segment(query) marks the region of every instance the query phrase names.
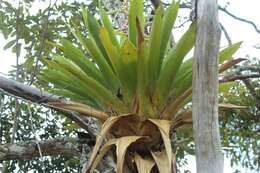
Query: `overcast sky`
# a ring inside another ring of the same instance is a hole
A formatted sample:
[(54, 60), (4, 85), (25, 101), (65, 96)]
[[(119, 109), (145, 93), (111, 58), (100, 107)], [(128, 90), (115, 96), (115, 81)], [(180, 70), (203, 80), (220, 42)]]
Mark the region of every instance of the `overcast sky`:
[[(227, 30), (229, 34), (232, 41), (234, 42), (243, 41), (242, 47), (239, 51), (235, 56), (236, 57), (245, 58), (247, 55), (252, 58), (255, 57), (260, 57), (260, 50), (255, 49), (253, 46), (260, 43), (260, 34), (257, 34), (252, 26), (248, 24), (238, 21), (220, 11), (219, 13), (220, 21)], [(229, 0), (230, 5), (228, 6), (227, 10), (232, 13), (239, 17), (247, 19), (252, 21), (260, 28), (260, 14), (259, 10), (260, 6), (260, 0)], [(0, 33), (0, 61), (1, 59), (0, 68), (0, 74), (1, 76), (5, 74), (10, 70), (12, 65), (15, 65), (15, 54), (11, 53), (11, 50), (3, 50), (4, 46), (7, 42)], [(190, 163), (188, 167), (193, 173), (195, 173), (195, 165), (194, 156), (188, 159)], [(230, 173), (235, 171), (229, 165), (228, 159), (225, 159), (225, 169), (224, 173)], [(228, 45), (223, 33), (222, 36), (221, 46)], [(224, 6), (228, 1), (226, 0), (219, 0), (219, 5)], [(249, 170), (243, 169), (240, 173), (245, 173), (249, 172)]]

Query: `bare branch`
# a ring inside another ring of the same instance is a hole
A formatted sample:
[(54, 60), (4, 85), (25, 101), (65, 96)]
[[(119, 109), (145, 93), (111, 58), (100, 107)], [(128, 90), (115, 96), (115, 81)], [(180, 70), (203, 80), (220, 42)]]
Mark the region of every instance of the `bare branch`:
[[(218, 6), (218, 9), (223, 12), (232, 17), (235, 19), (248, 24), (252, 26), (255, 30), (256, 32), (260, 34), (260, 28), (259, 30), (255, 23), (249, 20), (241, 18), (242, 17), (238, 17), (227, 10), (227, 9), (220, 6)], [(181, 5), (180, 3), (180, 8), (187, 8), (191, 9), (193, 7), (188, 3), (189, 4), (182, 3)]]
[(260, 74), (250, 74), (248, 75), (234, 75), (226, 76), (219, 80), (220, 83), (229, 82), (239, 80), (244, 80), (250, 78), (260, 78)]
[[(65, 99), (47, 92), (42, 91), (39, 89), (29, 86), (23, 84), (19, 82), (9, 79), (0, 76), (0, 89), (15, 96), (23, 99), (27, 101), (30, 101), (34, 103), (43, 105), (47, 107), (51, 107), (52, 106), (47, 104), (50, 102), (63, 102), (66, 100)], [(85, 122), (87, 122), (87, 117), (81, 116), (77, 113), (72, 111), (62, 110), (60, 110), (53, 108), (61, 112), (67, 117), (74, 121), (81, 127), (86, 130), (94, 137), (97, 133), (97, 132), (92, 129), (90, 129), (89, 124)]]
[(80, 144), (78, 139), (73, 138), (69, 139), (64, 139), (60, 138), (62, 139), (52, 139), (41, 141), (40, 142), (34, 140), (25, 142), (21, 142), (13, 144), (4, 144), (0, 145), (0, 161), (9, 160), (30, 160), (35, 158), (36, 157), (40, 157), (37, 145), (37, 142), (39, 143), (39, 145), (42, 151), (42, 155), (45, 156), (55, 156), (59, 155), (68, 156), (73, 156), (80, 157), (81, 154), (80, 149), (82, 145), (83, 144)]
[(232, 17), (237, 20), (242, 21), (240, 22), (244, 22), (251, 25), (255, 30), (256, 32), (260, 34), (260, 31), (257, 27), (255, 23), (249, 20), (238, 17), (237, 16), (233, 14), (228, 11), (226, 10), (228, 9), (219, 6), (218, 9), (222, 11), (228, 15)]
[(220, 23), (221, 30), (222, 30), (224, 34), (226, 39), (227, 39), (229, 45), (233, 44), (232, 43), (231, 38), (230, 38), (228, 33), (224, 26)]

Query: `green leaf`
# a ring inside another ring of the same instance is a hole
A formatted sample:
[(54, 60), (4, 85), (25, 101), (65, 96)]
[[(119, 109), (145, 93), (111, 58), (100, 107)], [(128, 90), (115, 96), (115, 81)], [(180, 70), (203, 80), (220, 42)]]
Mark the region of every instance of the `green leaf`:
[(5, 50), (6, 50), (11, 47), (16, 43), (16, 39), (15, 39), (11, 41), (6, 44), (3, 48)]
[(101, 19), (104, 26), (108, 31), (111, 41), (113, 44), (114, 45), (118, 47), (119, 49), (119, 44), (117, 39), (116, 36), (116, 35), (111, 22), (106, 12), (102, 9), (100, 9), (101, 11)]
[(131, 78), (128, 77), (128, 74), (126, 69), (128, 64), (124, 64), (121, 57), (120, 50), (114, 45), (113, 44), (111, 40), (108, 31), (105, 29), (107, 28), (101, 28), (100, 33), (100, 37), (103, 44), (111, 61), (116, 73), (119, 78), (122, 87), (121, 90), (123, 94), (123, 100), (128, 102), (130, 104), (132, 100), (131, 100), (133, 92), (132, 90), (131, 92), (131, 86), (130, 84), (132, 83)]
[(225, 61), (231, 58), (232, 58), (233, 54), (235, 54), (240, 47), (242, 43), (243, 42), (238, 42), (222, 50), (219, 54), (219, 63), (221, 64)]
[(220, 83), (219, 86), (219, 92), (222, 93), (228, 93), (231, 88), (239, 84), (236, 82), (227, 82), (225, 83)]
[[(191, 59), (186, 60), (181, 66), (178, 72), (175, 80), (173, 81), (172, 86), (170, 97), (173, 99), (179, 96), (180, 96), (180, 94), (192, 86), (192, 66), (193, 58), (189, 58)], [(231, 59), (233, 54), (238, 50), (242, 42), (238, 42), (226, 48), (219, 52), (219, 63), (221, 64), (225, 61)]]
[(104, 107), (101, 106), (101, 104), (96, 102), (97, 101), (90, 98), (87, 99), (87, 98), (82, 95), (78, 95), (67, 90), (57, 89), (52, 89), (52, 90), (51, 94), (52, 93), (56, 95), (62, 96), (68, 98), (72, 99), (71, 100), (79, 102), (90, 106), (97, 109), (98, 110), (104, 110)]
[(83, 88), (84, 87), (87, 91), (88, 89), (89, 93), (93, 95), (95, 99), (96, 99), (106, 104), (107, 107), (111, 107), (112, 106), (118, 110), (119, 111), (124, 111), (127, 109), (126, 108), (117, 97), (113, 96), (111, 92), (104, 87), (104, 86), (94, 79), (93, 79), (89, 77), (84, 73), (73, 63), (69, 61), (64, 58), (59, 56), (55, 56), (55, 61), (57, 62), (58, 68), (59, 69), (63, 69), (66, 71), (76, 78), (76, 81), (79, 81)]
[(18, 57), (20, 57), (21, 49), (22, 44), (20, 43), (16, 44), (12, 49), (12, 52), (17, 54)]
[(99, 70), (94, 63), (90, 61), (90, 59), (86, 57), (84, 53), (78, 48), (77, 48), (69, 41), (65, 39), (62, 39), (62, 45), (61, 49), (64, 53), (66, 58), (70, 59), (72, 61), (79, 67), (89, 76), (95, 79), (104, 85), (108, 85), (105, 82), (104, 78)]
[[(52, 69), (50, 69), (50, 67), (58, 67), (58, 65), (50, 64), (50, 62), (48, 62), (49, 66), (49, 68), (44, 70), (41, 72), (40, 76), (40, 80), (44, 80), (51, 83), (55, 86), (56, 89), (53, 88), (49, 90), (49, 92), (54, 93), (61, 96), (67, 97), (73, 100), (76, 98), (84, 98), (84, 102), (88, 100), (92, 102), (93, 100), (93, 98), (91, 98), (91, 94), (88, 93), (84, 88), (85, 87), (80, 86), (78, 82), (75, 82), (75, 77), (71, 77), (71, 74), (68, 75), (68, 72), (63, 69), (62, 69), (59, 71)], [(56, 79), (58, 78), (59, 80)]]
[(126, 39), (120, 50), (121, 57), (122, 59), (122, 63), (124, 67), (124, 72), (126, 75), (125, 81), (126, 81), (128, 86), (129, 86), (131, 93), (135, 94), (135, 91), (137, 83), (137, 50), (135, 46), (129, 41), (131, 40)]
[(113, 44), (108, 31), (106, 28), (101, 28), (100, 31), (100, 35), (101, 41), (109, 57), (112, 64), (113, 68), (117, 74), (118, 75), (120, 76), (122, 64), (121, 63), (120, 55), (118, 50), (116, 46), (114, 45)]
[(192, 86), (192, 71), (189, 71), (185, 73), (180, 77), (182, 78), (178, 78), (174, 84), (174, 86), (170, 94), (170, 98), (173, 100), (178, 97), (185, 91)]
[(115, 95), (120, 87), (120, 85), (119, 81), (114, 72), (112, 69), (113, 67), (109, 65), (102, 53), (96, 44), (96, 43), (93, 38), (93, 37), (90, 36), (89, 38), (84, 37), (78, 30), (76, 26), (74, 26), (75, 32), (74, 30), (70, 30), (73, 34), (87, 51), (92, 55), (92, 57), (97, 64), (103, 76), (105, 81), (108, 85), (108, 86), (112, 91)]
[(111, 62), (110, 62), (107, 54), (106, 53), (105, 49), (102, 44), (99, 36), (100, 26), (100, 24), (98, 22), (95, 18), (95, 17), (91, 15), (89, 11), (88, 11), (84, 8), (82, 8), (82, 12), (84, 23), (86, 26), (89, 32), (90, 37), (93, 37), (93, 39), (101, 52), (109, 65), (111, 66)]
[(136, 18), (138, 17), (140, 24), (141, 30), (143, 33), (144, 29), (144, 21), (143, 6), (143, 0), (130, 0), (130, 8), (129, 12), (128, 21), (129, 27), (128, 25), (129, 31), (129, 38), (132, 43), (136, 46), (137, 33)]
[(110, 86), (110, 90), (111, 89), (113, 93), (116, 93), (120, 87), (120, 83), (117, 77), (109, 64), (108, 64), (100, 50), (95, 43), (96, 42), (92, 39), (94, 38), (84, 38), (85, 43), (84, 45), (91, 54), (93, 58), (99, 67), (105, 79)]
[(150, 93), (147, 93), (147, 88), (148, 80), (147, 82), (148, 76), (147, 78), (148, 72), (148, 60), (147, 62), (148, 54), (148, 47), (147, 43), (144, 39), (144, 36), (141, 30), (141, 27), (138, 19), (135, 21), (137, 22), (138, 42), (137, 70), (137, 92), (139, 108), (139, 112), (138, 112), (141, 116), (145, 116), (147, 117), (151, 116), (155, 116), (154, 112), (153, 111), (152, 106), (149, 100), (151, 96)]
[[(89, 88), (84, 88), (84, 86), (80, 84), (83, 83), (77, 78), (67, 71), (59, 66), (57, 63), (49, 61), (48, 63), (49, 69), (46, 70), (43, 70), (40, 76), (40, 79), (51, 83), (56, 87), (54, 88), (58, 88), (62, 91), (60, 93), (67, 90), (68, 91), (74, 94), (74, 95), (84, 97), (86, 101), (89, 100), (89, 101), (94, 100), (95, 100), (94, 104), (95, 103), (98, 101), (97, 97), (91, 93), (88, 89)], [(51, 68), (59, 69), (59, 71), (52, 69), (51, 71), (50, 67)], [(66, 95), (63, 94), (61, 95), (66, 97)], [(50, 90), (50, 92), (53, 92), (53, 90)], [(69, 97), (72, 99), (75, 99), (71, 97)]]
[(176, 45), (169, 53), (166, 58), (164, 63), (163, 64), (161, 72), (159, 77), (157, 89), (155, 94), (158, 102), (159, 106), (163, 106), (165, 103), (168, 97), (168, 95), (171, 89), (172, 83), (173, 82), (186, 54), (192, 49), (195, 43), (196, 25), (196, 23), (193, 23), (187, 32), (183, 35)]
[(165, 13), (163, 18), (162, 31), (162, 39), (160, 49), (160, 60), (163, 61), (164, 56), (165, 58), (165, 54), (167, 47), (168, 43), (169, 45), (169, 39), (170, 41), (173, 26), (177, 17), (177, 15), (179, 7), (179, 2), (175, 3), (173, 2), (167, 9)]
[(149, 42), (149, 48), (148, 67), (149, 71), (148, 74), (150, 75), (146, 76), (150, 78), (148, 80), (149, 84), (149, 86), (152, 90), (154, 89), (155, 81), (157, 80), (159, 72), (160, 64), (161, 63), (160, 58), (160, 47), (162, 39), (161, 40), (162, 31), (161, 33), (162, 25), (162, 18), (163, 10), (161, 4), (156, 10), (152, 25), (151, 36)]

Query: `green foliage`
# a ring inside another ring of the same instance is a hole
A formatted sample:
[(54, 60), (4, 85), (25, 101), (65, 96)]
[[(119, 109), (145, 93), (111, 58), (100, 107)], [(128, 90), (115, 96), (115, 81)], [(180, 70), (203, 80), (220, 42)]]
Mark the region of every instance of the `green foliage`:
[[(119, 30), (112, 29), (116, 23), (110, 20), (114, 15), (98, 8), (97, 2), (88, 2), (87, 9), (83, 8), (83, 14), (79, 9), (87, 4), (75, 2), (61, 2), (47, 9), (40, 10), (35, 14), (29, 13), (33, 1), (26, 1), (23, 12), (19, 21), (19, 32), (15, 29), (17, 24), (16, 19), (17, 12), (22, 10), (16, 8), (8, 1), (0, 1), (0, 29), (3, 35), (8, 40), (5, 44), (5, 49), (12, 49), (16, 51), (16, 46), (20, 47), (25, 61), (20, 68), (19, 78), (26, 83), (30, 80), (30, 76), (34, 70), (35, 63), (38, 58), (42, 61), (36, 69), (37, 75), (40, 69), (44, 69), (42, 78), (56, 85), (54, 90), (51, 84), (37, 80), (33, 84), (55, 93), (104, 111), (113, 106), (119, 113), (126, 112), (133, 107), (135, 99), (139, 97), (139, 108), (141, 113), (153, 117), (162, 110), (169, 100), (174, 100), (191, 86), (192, 72), (192, 59), (182, 60), (193, 46), (194, 38), (194, 26), (189, 29), (181, 39), (177, 42), (177, 46), (168, 51), (172, 26), (176, 19), (179, 3), (173, 3), (163, 12), (161, 7), (156, 10), (151, 30), (151, 35), (147, 37), (145, 29), (144, 6), (140, 1), (132, 0), (128, 21), (129, 25), (129, 35), (124, 34)], [(233, 163), (241, 163), (245, 166), (254, 169), (259, 169), (259, 140), (259, 107), (257, 107), (257, 101), (244, 85), (233, 84), (222, 85), (220, 90), (225, 91), (220, 99), (225, 102), (249, 106), (249, 110), (243, 111), (231, 110), (222, 112), (220, 117), (223, 146), (228, 148), (227, 152)], [(29, 140), (34, 138), (30, 124), (34, 124), (35, 132), (40, 135), (40, 139), (45, 139), (63, 136), (74, 136), (74, 132), (78, 127), (67, 119), (55, 113), (40, 107), (31, 107), (33, 118), (29, 120), (27, 103), (21, 102), (21, 112), (19, 119), (18, 135), (16, 141)], [(1, 143), (6, 143), (11, 141), (12, 115), (15, 101), (9, 97), (1, 95), (0, 108), (2, 108), (0, 128)], [(44, 164), (47, 169), (46, 172), (79, 172), (78, 160), (73, 158), (56, 157), (52, 158), (44, 158)], [(8, 171), (12, 172), (19, 166), (21, 172), (27, 172), (32, 169), (42, 171), (41, 161), (37, 159), (33, 161), (12, 161), (8, 166)], [(240, 46), (239, 42), (220, 52), (220, 64), (229, 59)], [(187, 145), (177, 150), (177, 159), (180, 159), (180, 165), (185, 164), (182, 159), (194, 146)], [(259, 80), (253, 80), (253, 85), (260, 96)], [(185, 132), (176, 134), (178, 139), (182, 139), (190, 135)], [(46, 40), (57, 42), (56, 49), (51, 44), (45, 44)], [(68, 19), (72, 16), (73, 26), (72, 31), (68, 24)], [(14, 38), (18, 34), (21, 45), (16, 45)], [(138, 34), (136, 16), (139, 20), (140, 29)], [(10, 71), (10, 76), (14, 77), (16, 71)], [(46, 70), (47, 60), (51, 68)], [(235, 144), (236, 148), (227, 146)], [(139, 43), (137, 37), (143, 39)], [(255, 65), (260, 64), (256, 60)], [(137, 8), (133, 7), (136, 2)], [(153, 109), (155, 104), (157, 110)], [(97, 20), (96, 16), (101, 16)], [(156, 101), (151, 102), (151, 98)]]
[[(221, 111), (220, 122), (222, 138), (222, 144), (225, 150), (226, 155), (231, 159), (231, 165), (241, 165), (256, 171), (259, 171), (260, 159), (260, 150), (259, 146), (260, 138), (259, 132), (260, 128), (259, 123), (260, 107), (259, 103), (260, 89), (260, 79), (253, 79), (255, 80), (248, 81), (250, 86), (248, 86), (248, 82), (237, 82), (229, 83), (225, 86), (225, 90), (229, 92), (222, 92), (221, 95), (220, 100), (227, 102), (236, 104), (239, 103), (248, 107), (248, 109), (244, 110), (231, 110)], [(254, 61), (244, 63), (240, 66), (237, 66), (232, 70), (227, 73), (229, 74), (235, 73), (240, 70), (243, 75), (251, 72), (247, 70), (242, 72), (241, 70), (246, 67), (259, 67), (260, 61), (256, 59), (252, 60)], [(251, 86), (253, 90), (248, 88)], [(251, 73), (255, 73), (253, 70)]]

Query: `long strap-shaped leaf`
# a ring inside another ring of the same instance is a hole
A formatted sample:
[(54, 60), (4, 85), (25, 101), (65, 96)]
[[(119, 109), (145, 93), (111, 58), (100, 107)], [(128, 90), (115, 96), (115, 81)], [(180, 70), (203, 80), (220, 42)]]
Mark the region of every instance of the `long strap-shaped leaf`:
[[(187, 69), (187, 73), (186, 71), (183, 75), (180, 76), (183, 78), (178, 78), (174, 84), (174, 88), (173, 88), (171, 93), (170, 94), (170, 99), (174, 99), (178, 97), (182, 93), (190, 87), (191, 87), (192, 83), (192, 69)], [(247, 59), (239, 58), (237, 59), (230, 60), (223, 64), (219, 67), (219, 73), (221, 73), (230, 68), (236, 64), (237, 64)]]
[(137, 82), (137, 50), (135, 46), (127, 39), (123, 44), (120, 50), (120, 54), (122, 59), (122, 63), (124, 67), (124, 72), (126, 76), (125, 81), (127, 84), (129, 88), (130, 92), (131, 95), (135, 94), (136, 90)]
[(127, 109), (120, 100), (116, 97), (100, 83), (94, 79), (88, 76), (84, 73), (71, 62), (70, 62), (62, 57), (56, 56), (55, 59), (63, 69), (67, 70), (68, 72), (72, 74), (79, 79), (86, 88), (90, 88), (88, 89), (93, 93), (97, 93), (95, 94), (99, 97), (96, 99), (103, 100), (103, 102), (107, 104), (108, 107), (112, 106), (116, 108), (117, 110), (125, 112)]
[[(224, 61), (229, 60), (232, 58), (232, 57), (237, 51), (240, 47), (242, 42), (237, 42), (239, 43), (234, 43), (234, 44), (224, 49), (219, 52), (219, 64), (222, 64)], [(186, 60), (182, 65), (179, 70), (177, 74), (178, 78), (178, 79), (182, 79), (182, 75), (186, 73), (184, 72), (191, 71), (192, 71), (192, 64), (193, 58), (189, 58), (191, 59)], [(176, 81), (178, 81), (177, 78)], [(173, 85), (174, 87), (174, 84)]]
[(100, 38), (103, 45), (106, 51), (111, 62), (112, 66), (115, 71), (115, 72), (120, 79), (122, 83), (123, 82), (124, 82), (122, 77), (123, 71), (122, 62), (119, 51), (118, 47), (113, 44), (111, 39), (110, 38), (108, 30), (105, 28), (101, 28), (100, 31)]
[[(192, 85), (192, 62), (193, 58), (191, 58), (189, 59), (183, 63), (178, 72), (177, 75), (176, 79), (173, 81), (170, 96), (171, 99), (175, 99), (177, 97), (186, 90)], [(225, 61), (231, 59), (233, 55), (239, 48), (241, 44), (241, 42), (238, 42), (220, 51), (219, 56), (219, 63), (221, 64)], [(226, 69), (229, 68), (235, 64), (232, 63), (239, 61), (243, 59), (237, 59), (235, 60), (229, 61), (228, 65), (226, 62), (225, 65)], [(224, 71), (224, 68), (219, 68), (222, 70), (218, 72), (220, 73)]]
[(142, 33), (144, 30), (144, 23), (143, 6), (143, 0), (130, 0), (130, 8), (128, 17), (129, 31), (129, 40), (135, 45), (137, 45), (137, 32), (138, 34), (136, 23), (136, 18), (138, 17), (140, 22), (140, 26)]
[(110, 20), (106, 12), (104, 11), (106, 10), (100, 9), (101, 17), (102, 22), (104, 26), (108, 31), (111, 41), (113, 44), (114, 45), (119, 48), (119, 43), (116, 36), (114, 29)]
[(98, 155), (96, 156), (95, 157), (92, 162), (92, 159), (91, 162), (88, 163), (91, 163), (89, 167), (86, 165), (83, 167), (82, 172), (83, 173), (93, 173), (98, 164), (109, 150), (110, 150), (112, 146), (116, 144), (116, 139), (111, 139), (113, 140), (108, 141), (100, 150)]
[[(57, 89), (52, 89), (53, 92), (52, 93), (56, 95), (66, 97), (64, 98), (69, 98), (73, 101), (75, 101), (75, 102), (84, 104), (96, 109), (97, 110), (106, 110), (104, 106), (103, 106), (99, 103), (96, 102), (98, 101), (91, 99), (93, 98), (87, 97), (86, 97), (83, 95), (79, 95), (72, 92), (68, 90), (64, 90), (61, 88), (57, 87)], [(55, 86), (56, 88), (56, 85)]]
[(144, 137), (141, 136), (124, 136), (126, 137), (122, 137), (118, 139), (116, 144), (117, 150), (116, 148), (117, 160), (117, 173), (123, 173), (123, 168), (125, 159), (126, 151), (127, 153), (127, 148), (133, 143), (142, 138)]
[(96, 118), (102, 122), (104, 122), (109, 116), (105, 113), (101, 111), (99, 111), (95, 109), (84, 104), (79, 103), (75, 102), (68, 101), (66, 102), (49, 102), (48, 104), (52, 107), (57, 108), (63, 110), (76, 111), (74, 112), (82, 113), (84, 115), (90, 116)]
[(167, 45), (169, 44), (169, 40), (170, 40), (173, 27), (174, 24), (177, 17), (179, 6), (179, 2), (174, 3), (174, 1), (167, 9), (165, 12), (163, 19), (162, 30), (162, 34), (160, 50), (160, 64), (161, 64), (165, 56), (166, 48), (167, 50)]
[(136, 164), (137, 169), (139, 173), (150, 173), (155, 164), (155, 163), (152, 159), (148, 158), (142, 158), (139, 154), (135, 153), (134, 156), (134, 160)]
[(89, 32), (89, 36), (93, 37), (96, 44), (99, 49), (102, 53), (105, 59), (110, 66), (111, 64), (111, 62), (109, 60), (108, 55), (107, 55), (105, 50), (101, 42), (99, 35), (100, 25), (97, 20), (96, 20), (94, 16), (92, 16), (88, 10), (84, 8), (82, 8), (82, 12), (84, 23), (88, 29)]
[[(136, 50), (128, 50), (129, 54), (127, 57), (120, 56), (125, 54), (121, 54), (120, 49), (112, 43), (112, 40), (110, 39), (109, 32), (105, 29), (107, 28), (101, 28), (100, 33), (100, 37), (103, 44), (109, 57), (113, 67), (115, 70), (117, 76), (119, 77), (120, 81), (122, 87), (121, 90), (123, 94), (123, 98), (122, 99), (129, 104), (131, 104), (132, 99), (134, 91), (133, 90), (133, 82), (135, 81), (131, 81), (132, 77), (127, 75), (130, 73), (126, 70), (135, 70), (133, 69), (129, 69), (131, 68), (135, 68), (136, 69), (137, 68), (132, 66), (134, 65), (128, 63), (128, 60), (122, 60), (125, 58), (132, 58), (133, 60), (132, 56), (136, 56)], [(133, 75), (135, 74), (131, 74), (129, 75)], [(130, 64), (130, 68), (129, 68), (129, 66)], [(136, 61), (135, 64), (136, 66)]]
[[(176, 119), (174, 119), (173, 129), (177, 129), (183, 126), (188, 124), (192, 124), (192, 109), (189, 109), (185, 111), (177, 116)], [(219, 104), (219, 109), (223, 110), (228, 109), (244, 109), (248, 108), (245, 106), (241, 106), (229, 103), (219, 103), (218, 106)]]
[(157, 83), (157, 87), (155, 93), (155, 99), (157, 100), (159, 107), (162, 107), (165, 103), (167, 101), (167, 97), (170, 91), (171, 87), (171, 83), (175, 78), (178, 71), (186, 54), (191, 50), (195, 43), (196, 23), (192, 24), (188, 31), (186, 32), (178, 42), (174, 48), (170, 51), (166, 58), (161, 70), (158, 82)]
[(152, 156), (155, 161), (157, 166), (160, 173), (171, 173), (173, 172), (169, 172), (169, 169), (168, 158), (167, 154), (165, 150), (161, 151), (155, 152), (151, 152)]
[(51, 69), (47, 69), (43, 71), (42, 72), (39, 79), (44, 80), (47, 82), (51, 82), (58, 90), (51, 90), (49, 91), (58, 95), (65, 97), (64, 96), (69, 98), (75, 101), (79, 101), (82, 103), (89, 103), (87, 104), (96, 108), (103, 109), (104, 105), (98, 100), (89, 92), (78, 82), (77, 83), (75, 79), (74, 81), (74, 77), (69, 77), (70, 74), (66, 76), (66, 72), (64, 73)]
[[(88, 85), (82, 81), (76, 76), (64, 68), (59, 64), (56, 62), (52, 61), (48, 61), (48, 67), (53, 69), (49, 76), (49, 79), (51, 75), (55, 75), (56, 79), (53, 80), (61, 79), (60, 80), (65, 82), (63, 87), (62, 85), (61, 87), (67, 88), (71, 85), (78, 87), (78, 92), (74, 92), (76, 93), (79, 94), (82, 92), (84, 96), (86, 95), (94, 99), (99, 101), (105, 105), (106, 105), (99, 95), (98, 95), (90, 89)], [(73, 88), (72, 87), (70, 91), (74, 91), (74, 86)], [(55, 70), (59, 72), (55, 74)], [(54, 84), (58, 84), (58, 83), (54, 81)], [(88, 98), (87, 96), (86, 98)]]
[(162, 20), (163, 10), (161, 5), (156, 9), (155, 14), (152, 25), (151, 36), (149, 42), (149, 48), (148, 65), (148, 69), (149, 71), (147, 76), (148, 78), (149, 86), (152, 90), (154, 89), (155, 81), (157, 80), (159, 72), (160, 64), (160, 47), (162, 39), (161, 40), (162, 32)]
[[(168, 160), (167, 161), (167, 165), (164, 172), (162, 173), (171, 173), (172, 171), (172, 157), (173, 159), (171, 143), (170, 138), (170, 134), (169, 136), (171, 125), (171, 121), (155, 119), (149, 119), (149, 121), (150, 121), (157, 126), (161, 134), (164, 144)], [(159, 169), (159, 164), (158, 167)]]
[(96, 166), (94, 166), (94, 162), (100, 150), (100, 148), (107, 134), (112, 127), (116, 122), (122, 118), (122, 116), (114, 116), (109, 118), (103, 123), (102, 128), (100, 134), (97, 136), (96, 143), (92, 151), (91, 157), (90, 157), (88, 165), (85, 165), (85, 170), (89, 170)]
[(151, 95), (150, 96), (148, 92), (147, 94), (148, 82), (148, 54), (147, 43), (145, 42), (143, 33), (141, 29), (140, 23), (138, 18), (136, 18), (137, 25), (137, 29), (138, 35), (137, 34), (138, 46), (137, 75), (137, 95), (139, 108), (138, 113), (142, 115), (151, 116), (149, 115), (153, 116), (155, 115), (152, 109), (153, 108), (149, 99), (150, 99)]
[(74, 26), (74, 31), (71, 27), (71, 31), (74, 36), (82, 45), (92, 56), (99, 68), (104, 78), (103, 82), (101, 82), (115, 94), (117, 94), (116, 93), (120, 87), (120, 84), (118, 79), (114, 73), (113, 71), (113, 67), (109, 65), (102, 53), (97, 46), (92, 36), (89, 36), (89, 38), (84, 37), (79, 31), (76, 25), (72, 23)]
[(86, 38), (84, 39), (85, 43), (85, 46), (92, 55), (93, 58), (99, 67), (103, 75), (108, 83), (109, 83), (110, 87), (111, 88), (113, 93), (117, 92), (120, 87), (120, 84), (117, 77), (110, 66), (109, 65), (106, 61), (103, 55), (99, 49), (96, 45), (93, 39), (93, 38), (89, 37), (91, 38)]
[(78, 66), (88, 75), (102, 83), (104, 83), (104, 79), (101, 73), (97, 68), (94, 63), (90, 61), (90, 59), (86, 57), (86, 56), (80, 49), (75, 47), (71, 42), (65, 39), (62, 39), (62, 48), (61, 48), (65, 55), (65, 57), (71, 60)]
[[(175, 116), (182, 104), (184, 104), (190, 100), (192, 98), (190, 97), (192, 93), (192, 89), (191, 87), (189, 88), (179, 96), (172, 102), (169, 105), (164, 111), (162, 114), (163, 119), (169, 119), (173, 118), (170, 116)], [(228, 61), (219, 67), (219, 71), (220, 73), (223, 72), (229, 68), (242, 61), (246, 59), (239, 58), (241, 59), (236, 60), (232, 60)], [(190, 98), (190, 99), (186, 99), (189, 98)]]

